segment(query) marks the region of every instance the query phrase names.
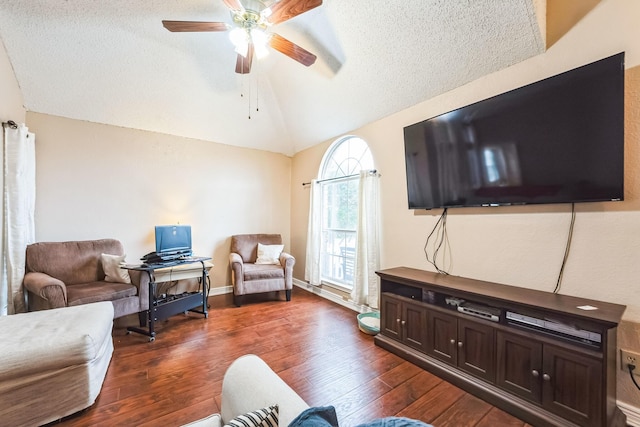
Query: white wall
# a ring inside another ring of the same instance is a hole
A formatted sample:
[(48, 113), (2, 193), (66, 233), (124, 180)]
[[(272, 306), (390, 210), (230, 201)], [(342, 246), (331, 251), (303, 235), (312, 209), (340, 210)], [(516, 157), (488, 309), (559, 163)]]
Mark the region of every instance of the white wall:
[(17, 81), (2, 40), (0, 38), (0, 121), (5, 122), (11, 120), (24, 123), (25, 121), (26, 111), (23, 105), (23, 99), (21, 91)]
[(63, 118), (29, 112), (27, 116), (29, 128), (37, 134), (36, 150), (37, 164), (36, 235), (37, 241), (60, 241), (113, 237), (122, 241), (127, 252), (127, 261), (133, 262), (154, 249), (153, 225), (179, 223), (192, 225), (194, 254), (213, 257), (212, 284), (216, 287), (229, 284), (228, 259), (231, 234), (263, 232), (281, 233), (287, 248), (289, 243), (290, 183), (291, 159), (283, 155), (202, 141)]

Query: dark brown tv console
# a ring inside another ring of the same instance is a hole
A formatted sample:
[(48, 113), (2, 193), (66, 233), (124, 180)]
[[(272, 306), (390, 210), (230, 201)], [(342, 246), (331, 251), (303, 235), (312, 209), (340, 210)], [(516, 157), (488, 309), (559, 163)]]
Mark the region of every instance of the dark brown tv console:
[(381, 327), (375, 343), (527, 422), (536, 426), (626, 426), (626, 417), (616, 405), (616, 330), (626, 306), (436, 273), (404, 267), (397, 267), (376, 272), (381, 277)]

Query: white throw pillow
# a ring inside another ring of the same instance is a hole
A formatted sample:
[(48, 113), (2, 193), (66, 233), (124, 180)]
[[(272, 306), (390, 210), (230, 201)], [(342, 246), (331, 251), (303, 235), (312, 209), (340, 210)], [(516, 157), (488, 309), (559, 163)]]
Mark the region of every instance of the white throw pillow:
[(280, 264), (279, 257), (283, 250), (284, 245), (263, 245), (258, 242), (257, 258), (255, 264)]
[(103, 270), (105, 273), (105, 281), (109, 282), (124, 283), (131, 283), (131, 280), (128, 271), (120, 267), (124, 263), (125, 255), (120, 256), (118, 255), (105, 254), (101, 254), (101, 259)]

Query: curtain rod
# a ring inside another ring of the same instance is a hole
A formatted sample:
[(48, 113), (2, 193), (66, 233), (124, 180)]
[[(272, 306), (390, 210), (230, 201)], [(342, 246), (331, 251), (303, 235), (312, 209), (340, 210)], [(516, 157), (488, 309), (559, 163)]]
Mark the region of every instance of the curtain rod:
[(11, 128), (12, 129), (17, 129), (18, 127), (18, 126), (14, 121), (10, 120), (6, 122), (2, 122), (3, 127), (4, 126), (7, 126)]
[[(331, 181), (340, 179), (344, 179), (351, 178), (359, 176), (359, 172), (358, 174), (354, 174), (346, 176), (337, 177), (324, 179), (316, 181), (317, 183)], [(374, 169), (367, 171), (371, 174), (376, 174), (377, 170), (375, 169)], [(304, 182), (303, 181), (302, 186), (306, 186), (311, 184), (311, 182)]]

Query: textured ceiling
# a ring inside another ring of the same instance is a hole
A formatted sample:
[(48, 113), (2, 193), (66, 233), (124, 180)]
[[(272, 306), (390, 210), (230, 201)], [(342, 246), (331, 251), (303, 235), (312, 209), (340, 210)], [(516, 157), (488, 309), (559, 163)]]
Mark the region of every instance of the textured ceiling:
[(251, 74), (242, 76), (234, 73), (236, 56), (226, 33), (172, 33), (163, 28), (161, 19), (232, 22), (223, 0), (0, 0), (0, 33), (22, 91), (26, 109), (30, 111), (283, 153), (288, 155), (347, 132), (473, 80), (543, 52), (544, 44), (536, 18), (533, 0), (325, 0), (322, 6), (271, 28), (319, 57), (309, 69), (276, 51), (254, 63)]

